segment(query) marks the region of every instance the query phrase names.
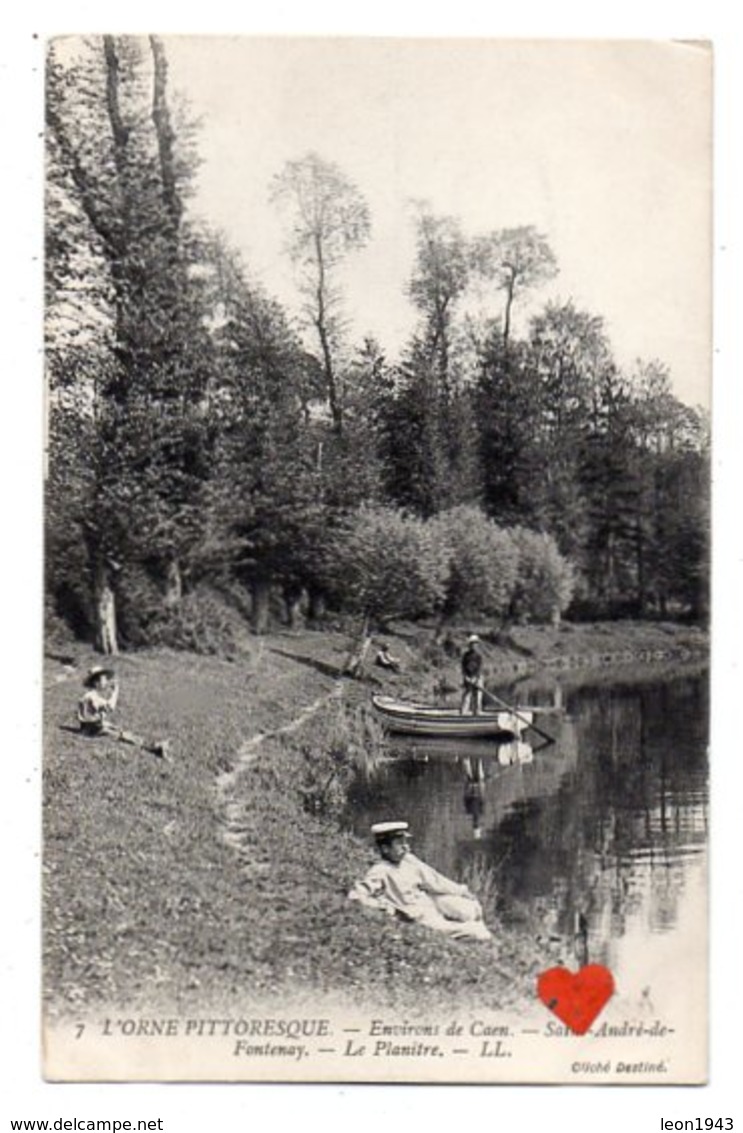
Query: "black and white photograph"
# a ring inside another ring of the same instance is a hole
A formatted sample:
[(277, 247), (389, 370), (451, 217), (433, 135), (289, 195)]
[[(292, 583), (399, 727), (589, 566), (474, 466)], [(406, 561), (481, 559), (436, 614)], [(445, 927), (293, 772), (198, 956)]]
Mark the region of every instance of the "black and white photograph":
[(222, 36), (99, 33), (49, 36), (44, 43), (44, 535), (42, 907), (43, 1074), (51, 1082), (263, 1082), (684, 1085), (708, 1081), (708, 881), (710, 704), (712, 260), (712, 44), (664, 40)]

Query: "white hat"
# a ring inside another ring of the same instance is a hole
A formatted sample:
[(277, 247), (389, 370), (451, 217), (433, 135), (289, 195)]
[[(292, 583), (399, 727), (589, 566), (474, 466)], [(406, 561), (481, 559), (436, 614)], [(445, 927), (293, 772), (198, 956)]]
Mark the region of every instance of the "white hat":
[(479, 642), (480, 640), (479, 636), (475, 634), (471, 634), (467, 640), (467, 644), (473, 644)]
[(375, 837), (379, 837), (397, 834), (407, 834), (410, 825), (406, 822), (400, 821), (389, 821), (373, 824), (371, 827), (371, 832)]

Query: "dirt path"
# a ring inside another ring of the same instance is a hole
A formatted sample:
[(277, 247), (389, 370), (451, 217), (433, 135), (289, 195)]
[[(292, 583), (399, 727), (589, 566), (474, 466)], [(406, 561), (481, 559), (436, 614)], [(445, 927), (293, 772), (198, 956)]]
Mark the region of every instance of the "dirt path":
[(331, 703), (342, 699), (345, 691), (345, 683), (339, 680), (330, 692), (318, 697), (302, 709), (287, 723), (277, 728), (258, 733), (244, 741), (238, 750), (234, 766), (229, 770), (218, 775), (216, 785), (218, 807), (224, 819), (221, 827), (222, 839), (235, 850), (241, 847), (242, 828), (239, 824), (239, 814), (242, 810), (241, 803), (235, 799), (236, 787), (241, 775), (249, 768), (256, 758), (262, 745), (267, 741), (296, 732), (319, 711)]

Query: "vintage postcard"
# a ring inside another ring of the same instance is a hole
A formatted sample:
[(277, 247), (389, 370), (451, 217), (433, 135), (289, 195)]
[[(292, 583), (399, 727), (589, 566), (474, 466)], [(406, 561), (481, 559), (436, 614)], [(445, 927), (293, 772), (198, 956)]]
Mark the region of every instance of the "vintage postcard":
[(43, 922), (44, 1072), (50, 1081), (190, 1081), (693, 1084), (707, 1081), (711, 161), (711, 45), (663, 41), (200, 37), (105, 35), (52, 37), (46, 44), (46, 368)]

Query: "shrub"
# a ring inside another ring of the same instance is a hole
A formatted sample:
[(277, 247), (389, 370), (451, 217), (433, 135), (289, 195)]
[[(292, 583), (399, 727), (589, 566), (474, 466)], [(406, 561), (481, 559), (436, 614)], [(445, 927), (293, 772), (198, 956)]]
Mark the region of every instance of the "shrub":
[(419, 519), (389, 508), (363, 506), (353, 513), (334, 539), (333, 553), (332, 586), (342, 604), (377, 621), (385, 621), (394, 617), (416, 617), (432, 611), (443, 601), (448, 565), (447, 552), (436, 539), (430, 525)]
[(78, 640), (69, 624), (57, 611), (52, 601), (47, 597), (44, 604), (44, 626), (43, 630), (45, 651), (47, 655), (66, 655), (77, 646)]
[(240, 614), (232, 608), (217, 594), (205, 588), (186, 594), (176, 607), (161, 608), (150, 627), (149, 643), (176, 649), (190, 650), (197, 653), (231, 656), (240, 649), (240, 642), (247, 629)]
[(236, 652), (247, 629), (243, 615), (229, 599), (213, 588), (202, 585), (184, 594), (178, 603), (170, 606), (164, 604), (161, 588), (144, 569), (126, 567), (117, 590), (120, 596), (118, 611), (121, 637), (126, 646), (135, 648), (151, 646), (193, 651), (200, 654), (230, 656)]

